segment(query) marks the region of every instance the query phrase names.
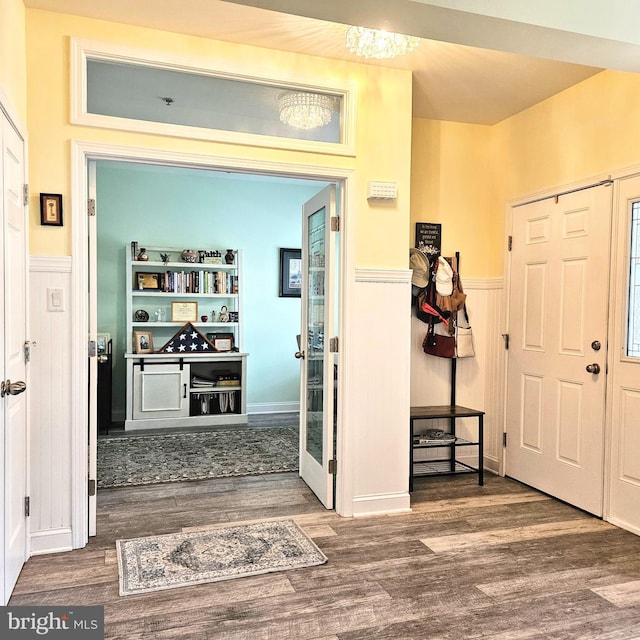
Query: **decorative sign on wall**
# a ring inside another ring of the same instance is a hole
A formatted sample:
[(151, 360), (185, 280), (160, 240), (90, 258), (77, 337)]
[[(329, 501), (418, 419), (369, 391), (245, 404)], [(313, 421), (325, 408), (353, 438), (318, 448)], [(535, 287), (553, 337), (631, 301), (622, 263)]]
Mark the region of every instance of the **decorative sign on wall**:
[(429, 256), (438, 256), (441, 252), (441, 244), (442, 236), (440, 223), (416, 222), (415, 247), (424, 253)]

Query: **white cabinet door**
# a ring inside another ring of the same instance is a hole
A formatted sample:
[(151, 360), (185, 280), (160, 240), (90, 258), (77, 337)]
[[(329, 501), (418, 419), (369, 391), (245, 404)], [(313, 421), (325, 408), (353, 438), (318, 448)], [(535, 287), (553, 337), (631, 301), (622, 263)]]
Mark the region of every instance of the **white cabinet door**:
[(134, 364), (133, 389), (133, 419), (152, 419), (184, 417), (189, 416), (189, 365), (185, 363), (182, 367), (177, 363), (155, 364), (144, 363), (146, 365)]

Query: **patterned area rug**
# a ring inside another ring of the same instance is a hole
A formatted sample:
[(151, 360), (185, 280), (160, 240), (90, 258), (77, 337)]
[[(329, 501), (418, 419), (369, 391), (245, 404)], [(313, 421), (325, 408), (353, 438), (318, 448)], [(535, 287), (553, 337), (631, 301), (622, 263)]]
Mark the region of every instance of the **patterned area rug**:
[(98, 488), (131, 486), (247, 475), (256, 475), (294, 471), (298, 470), (298, 430), (289, 426), (257, 429), (234, 429), (172, 434), (106, 437), (98, 439)]
[(292, 519), (229, 526), (202, 531), (155, 536), (116, 541), (116, 546), (120, 577), (120, 595), (130, 595), (272, 572), (288, 570), (324, 564), (327, 558)]

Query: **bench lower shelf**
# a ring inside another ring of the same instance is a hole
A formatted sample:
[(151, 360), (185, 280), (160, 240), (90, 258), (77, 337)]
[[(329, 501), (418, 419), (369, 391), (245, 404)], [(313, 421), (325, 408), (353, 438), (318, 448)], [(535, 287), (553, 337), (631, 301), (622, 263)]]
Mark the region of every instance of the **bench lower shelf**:
[[(413, 490), (413, 477), (460, 474), (465, 473), (477, 473), (479, 486), (484, 484), (483, 462), (483, 423), (484, 411), (469, 408), (457, 405), (440, 405), (434, 406), (410, 407), (410, 463), (409, 492)], [(456, 438), (455, 442), (443, 443), (414, 444), (414, 422), (420, 420), (449, 419), (450, 433), (456, 437), (456, 421), (460, 418), (477, 418), (478, 439), (474, 442), (460, 438)], [(414, 460), (414, 451), (418, 449), (432, 448), (443, 448), (447, 446), (450, 450), (447, 460)], [(456, 447), (478, 446), (478, 462), (477, 467), (467, 464), (456, 459)]]

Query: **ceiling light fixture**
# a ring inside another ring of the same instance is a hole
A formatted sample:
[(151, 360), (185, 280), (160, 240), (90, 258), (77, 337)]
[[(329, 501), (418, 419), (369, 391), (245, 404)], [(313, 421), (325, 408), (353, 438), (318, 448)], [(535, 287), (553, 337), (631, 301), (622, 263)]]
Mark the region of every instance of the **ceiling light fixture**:
[(303, 92), (285, 92), (280, 95), (278, 99), (281, 121), (293, 127), (307, 130), (327, 125), (332, 120), (332, 113), (335, 101), (333, 97), (326, 95)]
[(419, 45), (419, 38), (401, 34), (355, 26), (349, 26), (346, 32), (346, 46), (353, 53), (361, 57), (381, 59), (391, 58), (411, 52)]

